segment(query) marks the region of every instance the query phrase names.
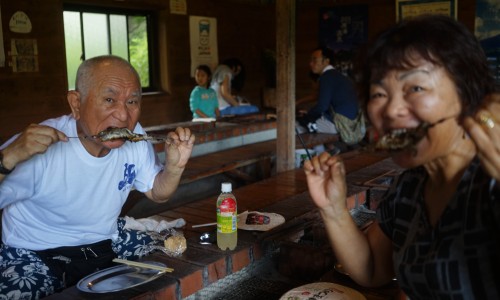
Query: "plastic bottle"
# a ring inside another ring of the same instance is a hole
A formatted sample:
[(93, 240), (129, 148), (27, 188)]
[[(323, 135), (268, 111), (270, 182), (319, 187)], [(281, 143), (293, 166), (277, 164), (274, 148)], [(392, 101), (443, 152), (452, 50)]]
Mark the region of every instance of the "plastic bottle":
[(230, 250), (235, 250), (237, 243), (237, 202), (235, 197), (232, 193), (232, 187), (231, 183), (222, 183), (221, 192), (217, 200), (216, 206), (217, 216), (217, 245), (222, 250), (226, 250), (227, 247)]

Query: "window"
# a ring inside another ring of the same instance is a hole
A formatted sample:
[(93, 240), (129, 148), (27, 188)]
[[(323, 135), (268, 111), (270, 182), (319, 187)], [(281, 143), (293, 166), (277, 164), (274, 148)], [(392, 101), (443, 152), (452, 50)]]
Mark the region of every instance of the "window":
[(140, 75), (143, 91), (151, 91), (156, 90), (153, 78), (155, 72), (152, 61), (153, 57), (152, 53), (153, 45), (152, 36), (151, 15), (143, 12), (117, 11), (100, 8), (65, 7), (63, 15), (64, 19), (64, 24), (68, 86), (72, 90), (75, 86), (76, 72), (81, 62), (86, 59), (101, 55), (111, 54), (119, 56), (129, 61)]

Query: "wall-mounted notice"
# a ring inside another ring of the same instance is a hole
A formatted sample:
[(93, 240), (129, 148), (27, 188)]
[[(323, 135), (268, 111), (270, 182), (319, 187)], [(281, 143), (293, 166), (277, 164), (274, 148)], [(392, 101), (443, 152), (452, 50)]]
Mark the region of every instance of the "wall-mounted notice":
[(170, 0), (170, 12), (173, 14), (177, 14), (186, 15), (187, 13), (187, 5), (186, 0)]
[(449, 16), (457, 19), (457, 0), (396, 0), (396, 21), (400, 21), (409, 18), (424, 14), (441, 14)]
[(16, 11), (12, 16), (9, 22), (9, 27), (12, 32), (21, 33), (30, 33), (32, 29), (32, 25), (30, 20), (28, 16), (24, 12), (20, 11)]
[(38, 56), (37, 43), (36, 39), (11, 39), (11, 48), (12, 64), (13, 72), (38, 72)]
[(191, 76), (194, 76), (194, 72), (197, 66), (201, 64), (207, 64), (213, 71), (217, 65), (218, 61), (217, 32), (217, 20), (214, 18), (194, 16), (190, 16), (189, 20), (190, 32), (191, 65)]

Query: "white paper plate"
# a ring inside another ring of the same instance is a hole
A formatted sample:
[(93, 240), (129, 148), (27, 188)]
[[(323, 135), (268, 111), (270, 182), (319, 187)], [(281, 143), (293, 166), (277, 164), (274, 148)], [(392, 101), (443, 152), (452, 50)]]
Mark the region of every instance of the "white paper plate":
[[(284, 223), (286, 218), (278, 214), (274, 213), (261, 212), (253, 211), (246, 211), (238, 214), (238, 229), (247, 230), (263, 231), (267, 231), (275, 227)], [(257, 216), (261, 219), (251, 224), (247, 224), (247, 218), (250, 216)], [(264, 218), (268, 220), (264, 222), (261, 221)]]
[(193, 117), (192, 122), (214, 122), (217, 120), (214, 118), (194, 118)]
[(359, 292), (355, 290), (348, 287), (333, 283), (325, 282), (318, 282), (304, 285), (293, 289), (284, 294), (279, 300), (313, 300), (317, 299), (326, 300), (366, 300), (366, 298)]

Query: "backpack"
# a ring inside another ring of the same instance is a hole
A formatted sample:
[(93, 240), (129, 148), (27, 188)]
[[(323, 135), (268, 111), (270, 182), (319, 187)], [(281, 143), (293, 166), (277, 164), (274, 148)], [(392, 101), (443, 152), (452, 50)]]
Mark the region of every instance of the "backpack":
[(354, 120), (349, 119), (343, 115), (336, 113), (332, 111), (333, 118), (333, 122), (336, 127), (342, 141), (349, 145), (355, 144), (360, 142), (364, 137), (366, 132), (365, 119), (363, 113), (359, 110), (358, 114)]

